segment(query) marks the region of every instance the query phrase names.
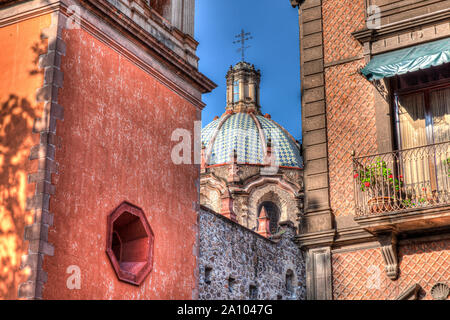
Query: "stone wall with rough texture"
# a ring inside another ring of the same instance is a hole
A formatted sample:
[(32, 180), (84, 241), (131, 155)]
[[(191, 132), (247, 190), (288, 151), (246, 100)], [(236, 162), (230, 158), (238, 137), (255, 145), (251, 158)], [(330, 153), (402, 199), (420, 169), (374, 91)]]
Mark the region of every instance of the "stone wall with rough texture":
[[(301, 251), (292, 240), (295, 234), (295, 230), (292, 226), (282, 224), (283, 234), (274, 236), (272, 240), (267, 239), (248, 229), (222, 216), (202, 207), (199, 214), (199, 300), (246, 300), (251, 298), (264, 300), (291, 299), (304, 300), (306, 292), (305, 265)], [(290, 281), (286, 279), (292, 279), (292, 290), (288, 290), (286, 283)], [(252, 286), (256, 288), (256, 296), (252, 297), (250, 291)], [(287, 277), (292, 271), (293, 277)], [(230, 282), (230, 277), (234, 280)]]

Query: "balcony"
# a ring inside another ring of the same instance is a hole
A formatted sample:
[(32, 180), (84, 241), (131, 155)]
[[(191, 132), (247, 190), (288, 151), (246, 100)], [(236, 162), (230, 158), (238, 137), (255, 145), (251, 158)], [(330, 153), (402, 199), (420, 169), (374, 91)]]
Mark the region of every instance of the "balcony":
[(450, 226), (450, 141), (409, 149), (368, 156), (353, 158), (354, 167), (353, 171), (356, 215), (355, 220), (367, 230), (373, 233), (379, 233), (392, 231), (399, 232)]

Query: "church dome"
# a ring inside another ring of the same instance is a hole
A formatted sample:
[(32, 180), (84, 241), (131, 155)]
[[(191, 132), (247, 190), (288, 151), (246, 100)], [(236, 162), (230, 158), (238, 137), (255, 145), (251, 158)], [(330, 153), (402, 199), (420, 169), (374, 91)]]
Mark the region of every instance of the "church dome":
[(206, 126), (202, 131), (202, 144), (206, 150), (205, 156), (207, 165), (215, 165), (229, 163), (232, 159), (232, 154), (236, 151), (238, 163), (245, 164), (264, 164), (264, 159), (267, 152), (267, 144), (271, 146), (272, 152), (276, 157), (276, 164), (282, 167), (288, 167), (301, 168), (303, 163), (300, 154), (300, 149), (294, 138), (282, 127), (267, 115), (240, 112), (236, 113), (228, 112), (223, 115)]

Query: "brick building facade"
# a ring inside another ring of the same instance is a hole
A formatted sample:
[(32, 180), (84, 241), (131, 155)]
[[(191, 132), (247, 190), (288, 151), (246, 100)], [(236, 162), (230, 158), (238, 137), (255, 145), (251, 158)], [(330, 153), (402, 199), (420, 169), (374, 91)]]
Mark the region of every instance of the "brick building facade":
[[(302, 232), (297, 238), (300, 246), (307, 251), (307, 299), (386, 299), (439, 298), (436, 288), (450, 286), (449, 260), (450, 252), (449, 141), (450, 77), (448, 59), (444, 58), (427, 65), (422, 62), (434, 54), (445, 58), (450, 52), (450, 1), (399, 1), (393, 2), (378, 0), (291, 0), (292, 7), (298, 8), (300, 31), (305, 198), (305, 213), (301, 220)], [(367, 72), (376, 65), (385, 67), (383, 75)], [(395, 60), (396, 68), (391, 74), (387, 74), (390, 60)]]

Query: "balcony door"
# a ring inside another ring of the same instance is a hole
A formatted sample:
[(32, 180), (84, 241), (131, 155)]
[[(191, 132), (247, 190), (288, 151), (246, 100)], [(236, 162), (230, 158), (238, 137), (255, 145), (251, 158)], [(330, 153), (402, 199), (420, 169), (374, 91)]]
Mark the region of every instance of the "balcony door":
[(421, 89), (396, 95), (396, 114), (398, 146), (402, 152), (399, 158), (401, 175), (403, 180), (403, 186), (407, 199), (413, 199), (416, 205), (422, 203), (435, 200), (448, 193), (449, 187), (448, 171), (449, 161), (450, 121), (450, 86)]

